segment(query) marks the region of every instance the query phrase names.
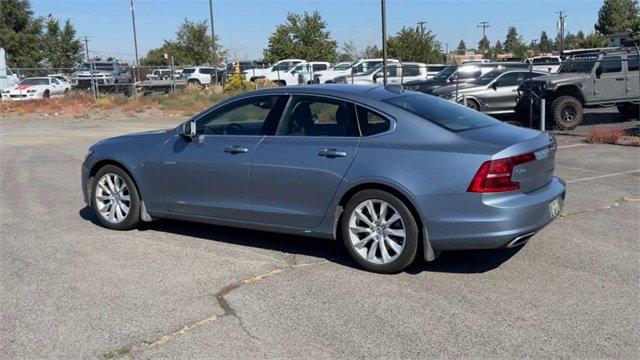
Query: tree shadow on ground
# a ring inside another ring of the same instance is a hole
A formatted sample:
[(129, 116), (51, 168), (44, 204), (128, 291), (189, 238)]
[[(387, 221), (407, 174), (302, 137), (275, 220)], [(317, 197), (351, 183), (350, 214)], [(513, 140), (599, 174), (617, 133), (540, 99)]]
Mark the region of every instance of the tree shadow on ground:
[[(192, 237), (210, 241), (215, 241), (235, 245), (257, 248), (285, 253), (317, 257), (345, 266), (359, 269), (358, 264), (350, 258), (340, 242), (324, 239), (266, 232), (183, 221), (164, 219), (157, 221), (142, 224), (137, 231), (152, 231)], [(459, 273), (463, 274), (482, 273), (495, 269), (508, 260), (519, 251), (520, 247), (512, 249), (460, 251), (443, 252), (434, 262), (427, 262), (422, 259), (422, 251), (418, 253), (416, 262), (404, 271), (410, 274), (418, 274), (424, 272)], [(92, 209), (84, 206), (79, 212), (80, 217), (96, 225), (101, 226)]]

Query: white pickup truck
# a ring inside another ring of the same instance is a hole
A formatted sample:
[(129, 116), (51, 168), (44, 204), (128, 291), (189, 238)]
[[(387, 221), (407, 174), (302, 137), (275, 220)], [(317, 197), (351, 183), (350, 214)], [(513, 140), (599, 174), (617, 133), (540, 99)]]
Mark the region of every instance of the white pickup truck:
[(2, 48), (0, 48), (0, 90), (13, 86), (19, 83), (20, 81), (19, 77), (11, 71), (11, 69), (6, 66), (5, 55), (5, 50)]
[[(336, 68), (324, 71), (317, 72), (314, 76), (314, 82), (319, 83), (334, 83), (336, 78), (343, 77), (347, 77), (360, 75), (382, 64), (383, 60), (382, 58), (371, 58), (367, 59), (361, 59), (352, 65), (353, 66)], [(387, 59), (387, 63), (396, 62), (399, 60), (393, 59)]]
[(305, 62), (305, 60), (297, 59), (285, 59), (279, 61), (272, 66), (267, 68), (254, 68), (246, 70), (242, 72), (247, 80), (254, 81), (260, 78), (269, 78), (269, 75), (276, 72), (282, 73), (291, 70), (295, 66), (301, 63)]
[(326, 62), (305, 62), (297, 65), (291, 69), (283, 72), (279, 71), (271, 72), (265, 77), (281, 86), (290, 85), (294, 85), (311, 83), (315, 72), (325, 70), (330, 67), (330, 63)]

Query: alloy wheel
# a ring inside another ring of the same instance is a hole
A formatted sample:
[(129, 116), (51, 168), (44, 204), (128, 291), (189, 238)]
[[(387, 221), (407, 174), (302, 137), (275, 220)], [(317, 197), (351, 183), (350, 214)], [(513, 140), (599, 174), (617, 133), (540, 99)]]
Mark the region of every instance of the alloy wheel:
[(128, 186), (124, 180), (116, 174), (112, 173), (105, 173), (97, 182), (95, 196), (95, 201), (99, 212), (103, 218), (112, 223), (120, 223), (126, 218), (130, 210), (131, 204), (131, 198)]
[(369, 199), (356, 206), (349, 219), (349, 240), (355, 251), (358, 255), (367, 261), (374, 264), (387, 264), (393, 262), (399, 257), (406, 245), (406, 230), (404, 221), (400, 213), (390, 204), (385, 201), (377, 199)]
[(577, 115), (577, 111), (575, 107), (571, 105), (566, 105), (562, 108), (561, 113), (561, 120), (566, 123), (572, 123), (575, 119)]

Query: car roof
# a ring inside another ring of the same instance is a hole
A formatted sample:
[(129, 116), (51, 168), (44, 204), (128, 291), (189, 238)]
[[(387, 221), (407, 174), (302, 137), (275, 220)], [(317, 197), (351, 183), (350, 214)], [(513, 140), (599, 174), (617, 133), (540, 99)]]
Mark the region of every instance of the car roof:
[(395, 85), (390, 85), (386, 86), (371, 84), (373, 85), (337, 84), (313, 84), (309, 85), (287, 86), (281, 87), (261, 89), (242, 94), (233, 99), (238, 99), (248, 95), (252, 96), (261, 95), (277, 95), (300, 94), (326, 96), (334, 96), (343, 97), (354, 100), (361, 98), (375, 99), (378, 100), (398, 95), (403, 92), (402, 87)]
[(45, 79), (47, 80), (51, 78), (48, 76), (45, 77), (28, 77), (23, 79), (24, 82), (24, 80), (33, 79)]

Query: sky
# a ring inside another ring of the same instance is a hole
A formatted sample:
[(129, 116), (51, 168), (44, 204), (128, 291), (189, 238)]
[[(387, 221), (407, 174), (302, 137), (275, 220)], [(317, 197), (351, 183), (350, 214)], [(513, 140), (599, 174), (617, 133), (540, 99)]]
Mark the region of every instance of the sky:
[[(538, 38), (541, 31), (545, 29), (551, 38), (555, 37), (559, 10), (566, 11), (566, 30), (575, 33), (580, 30), (592, 32), (602, 0), (387, 0), (387, 33), (391, 36), (404, 26), (416, 26), (417, 21), (427, 21), (426, 26), (434, 32), (444, 48), (455, 49), (462, 38), (469, 48), (476, 47), (483, 33), (477, 26), (480, 21), (491, 22), (486, 34), (493, 45), (497, 39), (504, 42), (508, 26), (515, 26), (526, 43)], [(269, 37), (277, 25), (284, 22), (288, 12), (298, 13), (319, 11), (333, 37), (341, 45), (352, 38), (362, 49), (371, 44), (381, 45), (380, 0), (213, 0), (215, 31), (223, 47), (229, 50), (231, 60), (260, 59)], [(31, 0), (32, 9), (37, 17), (50, 14), (60, 20), (70, 19), (80, 37), (88, 36), (91, 55), (112, 56), (129, 61), (134, 59), (134, 45), (129, 0)], [(178, 26), (186, 19), (196, 21), (209, 19), (208, 0), (135, 0), (135, 9), (139, 56), (144, 56), (148, 50), (162, 45), (164, 39), (173, 39)]]

